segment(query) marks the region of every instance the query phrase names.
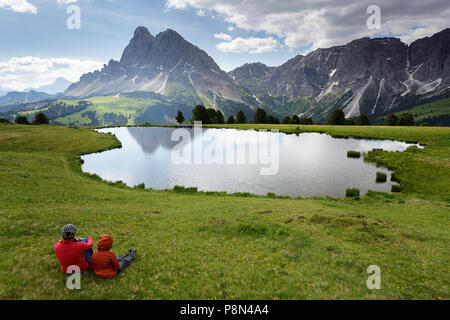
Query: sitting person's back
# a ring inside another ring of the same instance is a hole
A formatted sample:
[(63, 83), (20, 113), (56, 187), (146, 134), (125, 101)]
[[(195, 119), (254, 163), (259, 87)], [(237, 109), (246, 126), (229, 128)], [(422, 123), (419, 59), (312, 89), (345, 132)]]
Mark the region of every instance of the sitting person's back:
[(104, 278), (113, 277), (125, 268), (133, 259), (136, 254), (136, 251), (129, 250), (125, 256), (117, 258), (113, 252), (109, 251), (112, 247), (113, 243), (113, 238), (108, 235), (103, 235), (98, 242), (98, 251), (94, 252), (90, 264), (90, 269), (99, 277)]
[(61, 270), (63, 273), (67, 273), (67, 268), (74, 265), (79, 267), (81, 271), (87, 271), (89, 267), (90, 256), (93, 252), (89, 250), (92, 248), (93, 242), (92, 238), (84, 239), (75, 239), (75, 237), (77, 230), (75, 226), (71, 224), (67, 224), (69, 225), (64, 226), (61, 231), (63, 239), (54, 245), (54, 249), (57, 257), (61, 265)]

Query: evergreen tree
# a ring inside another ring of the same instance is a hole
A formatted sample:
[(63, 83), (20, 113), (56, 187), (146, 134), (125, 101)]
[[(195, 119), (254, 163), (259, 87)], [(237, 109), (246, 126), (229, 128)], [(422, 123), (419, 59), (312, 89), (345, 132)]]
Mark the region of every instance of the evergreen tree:
[(300, 124), (300, 120), (298, 116), (299, 115), (293, 115), (291, 118), (290, 124)]
[(397, 115), (393, 114), (389, 114), (386, 118), (386, 124), (389, 126), (394, 126), (398, 125), (398, 119)]
[(223, 113), (220, 110), (216, 110), (215, 115), (213, 119), (213, 123), (218, 124), (224, 124), (225, 122)]
[(32, 123), (34, 125), (49, 124), (49, 120), (47, 116), (44, 113), (40, 112), (37, 114), (36, 114), (35, 118)]
[(233, 115), (230, 115), (227, 120), (227, 124), (235, 124), (236, 122), (236, 121)]
[(359, 116), (357, 121), (358, 125), (371, 125), (371, 123), (367, 115), (363, 113), (361, 114), (359, 115), (361, 116)]
[(211, 122), (210, 112), (205, 106), (201, 105), (196, 105), (192, 111), (192, 117), (191, 122), (197, 121), (201, 121), (203, 125), (204, 124), (211, 124), (212, 120)]
[(399, 118), (398, 123), (401, 126), (414, 126), (415, 122), (414, 123), (414, 118), (412, 114), (408, 112), (403, 112)]
[(17, 116), (15, 120), (16, 123), (19, 124), (28, 124), (26, 125), (30, 124), (27, 118), (28, 117), (22, 116)]
[(177, 118), (175, 118), (178, 124), (182, 124), (185, 120), (183, 113), (182, 114), (181, 110), (178, 110), (176, 117)]
[(236, 119), (236, 123), (241, 124), (247, 123), (247, 119), (243, 111), (241, 109), (237, 114)]
[(280, 122), (278, 118), (272, 115), (269, 115), (267, 118), (267, 123), (270, 124), (280, 124)]
[(285, 124), (290, 124), (291, 120), (291, 117), (287, 116), (283, 119), (282, 123)]
[(267, 123), (267, 114), (265, 110), (261, 108), (258, 108), (255, 113), (254, 118), (254, 123), (259, 124), (263, 124)]
[(331, 116), (328, 120), (328, 123), (332, 125), (345, 125), (346, 123), (345, 119), (345, 115), (342, 109), (339, 108), (334, 110)]

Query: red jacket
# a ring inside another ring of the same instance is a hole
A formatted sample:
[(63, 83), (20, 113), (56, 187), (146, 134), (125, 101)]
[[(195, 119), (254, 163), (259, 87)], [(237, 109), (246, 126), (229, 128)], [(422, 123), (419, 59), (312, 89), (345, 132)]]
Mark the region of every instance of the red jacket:
[(63, 273), (67, 273), (67, 268), (72, 265), (76, 265), (80, 267), (81, 271), (88, 271), (89, 266), (83, 255), (83, 252), (92, 248), (93, 242), (93, 238), (88, 238), (88, 242), (75, 242), (73, 239), (69, 240), (62, 240), (58, 242), (54, 245), (54, 249), (57, 257), (61, 265), (61, 270)]
[(103, 235), (98, 242), (98, 251), (94, 252), (90, 263), (90, 267), (98, 277), (106, 278), (115, 276), (120, 268), (119, 262), (113, 252), (109, 251), (111, 249), (113, 242), (113, 238), (108, 235)]

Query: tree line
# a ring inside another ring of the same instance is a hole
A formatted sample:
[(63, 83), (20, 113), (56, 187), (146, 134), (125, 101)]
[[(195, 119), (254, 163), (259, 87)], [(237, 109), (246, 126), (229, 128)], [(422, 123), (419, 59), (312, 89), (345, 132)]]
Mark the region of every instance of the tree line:
[[(332, 114), (328, 120), (328, 124), (333, 125), (372, 125), (367, 115), (363, 113), (357, 118), (346, 119), (344, 113), (342, 109), (335, 109)], [(414, 116), (408, 112), (404, 112), (400, 115), (390, 114), (385, 118), (385, 124), (389, 126), (415, 126)]]
[[(200, 121), (204, 124), (242, 124), (249, 123), (245, 114), (241, 109), (236, 115), (230, 115), (225, 122), (225, 120), (222, 111), (211, 108), (207, 108), (202, 105), (196, 105), (192, 111), (192, 117), (190, 121), (192, 125), (196, 121)], [(276, 117), (272, 115), (268, 115), (266, 111), (262, 108), (258, 108), (255, 112), (253, 120), (251, 123), (260, 124), (280, 124), (280, 120)], [(299, 118), (297, 114), (292, 116), (288, 116), (283, 119), (283, 124), (313, 124), (312, 118), (310, 117)], [(186, 119), (181, 111), (179, 109), (175, 118), (178, 124), (182, 124)]]
[(31, 123), (27, 116), (23, 115), (18, 115), (15, 119), (16, 124), (48, 124), (49, 122), (61, 117), (64, 117), (80, 111), (84, 110), (89, 107), (92, 103), (84, 100), (80, 100), (75, 104), (71, 104), (69, 105), (64, 102), (52, 102), (42, 107), (44, 110), (35, 114), (35, 118)]

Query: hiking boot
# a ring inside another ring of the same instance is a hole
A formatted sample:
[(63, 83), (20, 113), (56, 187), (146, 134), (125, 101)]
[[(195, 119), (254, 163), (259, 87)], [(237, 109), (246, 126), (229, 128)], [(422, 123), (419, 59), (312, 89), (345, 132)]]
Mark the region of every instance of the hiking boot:
[(137, 253), (137, 252), (136, 248), (135, 250), (132, 250), (131, 257), (134, 259)]
[(128, 256), (132, 256), (133, 250), (134, 249), (129, 248), (131, 249), (128, 249), (125, 255), (124, 256), (124, 257)]

